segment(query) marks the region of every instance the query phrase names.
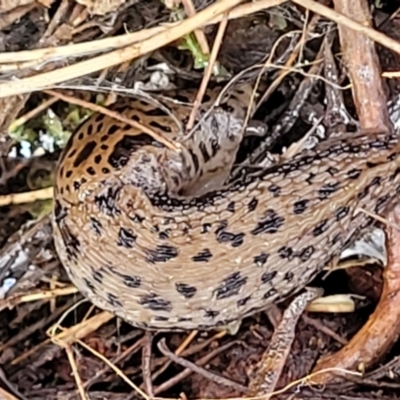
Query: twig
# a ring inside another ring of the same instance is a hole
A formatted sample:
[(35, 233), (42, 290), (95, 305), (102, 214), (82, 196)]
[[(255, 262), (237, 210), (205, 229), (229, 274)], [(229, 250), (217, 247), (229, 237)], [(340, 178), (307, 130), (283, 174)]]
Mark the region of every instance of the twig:
[[(209, 55), (210, 51), (206, 36), (205, 35), (202, 29), (197, 29), (193, 31), (198, 42), (202, 52), (205, 55)], [(183, 5), (187, 16), (192, 16), (196, 14), (196, 11), (193, 3), (192, 0), (181, 0), (181, 1)]]
[[(0, 64), (34, 60), (39, 64), (46, 63), (54, 59), (59, 59), (73, 57), (80, 57), (86, 55), (127, 46), (166, 31), (177, 24), (175, 23), (149, 29), (144, 29), (134, 33), (121, 35), (109, 38), (95, 40), (88, 42), (48, 48), (12, 52), (0, 53)], [(230, 11), (228, 15), (229, 20), (235, 19), (261, 11), (261, 10), (276, 6), (286, 2), (288, 0), (259, 0), (256, 2), (248, 3), (237, 7)], [(215, 24), (221, 22), (223, 15), (216, 16), (205, 22), (204, 26)]]
[[(400, 332), (400, 310), (398, 306), (400, 299), (400, 234), (398, 230), (388, 226), (388, 262), (384, 274), (384, 284), (380, 301), (367, 322), (362, 328), (351, 340), (348, 345), (344, 347), (338, 352), (319, 361), (314, 372), (319, 372), (334, 365), (335, 370), (346, 370), (357, 369), (361, 361), (366, 368), (386, 353), (397, 339)], [(335, 377), (330, 374), (323, 373), (314, 378), (315, 384), (324, 384), (331, 383)], [(394, 225), (400, 225), (400, 209), (397, 205), (394, 210), (390, 213), (390, 217)]]
[(61, 68), (44, 73), (14, 81), (9, 81), (0, 85), (0, 98), (17, 94), (21, 94), (43, 89), (55, 84), (84, 75), (99, 71), (105, 68), (111, 67), (146, 54), (174, 41), (202, 26), (208, 21), (217, 15), (222, 14), (241, 2), (243, 0), (220, 0), (201, 11), (195, 15), (184, 20), (167, 30), (161, 32), (143, 40), (139, 43), (134, 44), (118, 50)]
[(142, 348), (142, 372), (144, 385), (147, 393), (150, 397), (154, 397), (154, 393), (153, 388), (151, 376), (151, 363), (152, 353), (153, 333), (149, 331), (145, 331), (145, 340), (144, 344)]
[(9, 400), (29, 400), (28, 398), (23, 395), (15, 388), (14, 387), (8, 379), (2, 368), (0, 368), (0, 379), (7, 388), (13, 392), (20, 399), (18, 399), (9, 393), (4, 391), (4, 389), (0, 388), (0, 399)]
[(186, 131), (190, 131), (193, 127), (198, 109), (200, 107), (202, 99), (206, 90), (210, 77), (211, 77), (214, 66), (220, 47), (222, 43), (222, 39), (225, 32), (228, 21), (225, 14), (223, 19), (220, 24), (219, 27), (210, 56), (200, 87), (195, 100), (193, 109), (192, 109), (186, 129)]
[(33, 109), (22, 116), (13, 121), (12, 125), (9, 129), (9, 130), (18, 128), (43, 111), (46, 110), (52, 105), (56, 102), (60, 100), (56, 97), (52, 97), (44, 101), (38, 106)]
[[(320, 19), (320, 16), (313, 16), (308, 25), (306, 29), (303, 29), (301, 38), (295, 47), (292, 53), (286, 62), (284, 66), (285, 68), (280, 70), (276, 79), (269, 85), (268, 89), (259, 100), (256, 109), (260, 108), (260, 105), (264, 103), (282, 82), (286, 76), (290, 74), (292, 71), (291, 67), (293, 66), (303, 46), (302, 42), (306, 42), (311, 33), (315, 30)], [(270, 57), (265, 64), (267, 66), (270, 62)], [(278, 43), (274, 45), (277, 46)]]
[(117, 112), (112, 111), (104, 107), (70, 96), (65, 95), (53, 90), (45, 90), (44, 92), (48, 94), (56, 97), (70, 103), (81, 106), (106, 115), (117, 120), (125, 123), (141, 131), (146, 133), (152, 137), (157, 141), (163, 144), (168, 148), (175, 151), (179, 151), (179, 144), (171, 142), (162, 136), (152, 130), (148, 127), (138, 122), (123, 116)]
[(309, 288), (307, 291), (297, 296), (290, 304), (283, 314), (282, 320), (275, 330), (267, 349), (263, 354), (260, 361), (252, 372), (249, 384), (249, 396), (263, 396), (263, 399), (268, 400), (271, 398), (282, 372), (291, 348), (293, 342), (295, 338), (295, 329), (299, 318), (310, 302), (322, 294), (322, 290), (317, 288)]
[(132, 388), (142, 397), (147, 400), (148, 400), (152, 399), (138, 387), (125, 375), (121, 369), (117, 367), (113, 364), (104, 356), (92, 348), (82, 341), (81, 340), (77, 340), (77, 342), (87, 350), (89, 351), (101, 360), (107, 365), (119, 376)]
[(334, 21), (338, 24), (345, 26), (356, 31), (364, 34), (374, 41), (395, 52), (400, 54), (400, 43), (386, 35), (370, 27), (360, 24), (332, 9), (323, 5), (312, 0), (291, 0), (292, 2), (323, 16), (330, 20)]
[(165, 338), (162, 338), (157, 344), (157, 346), (162, 353), (169, 358), (174, 362), (197, 373), (206, 378), (218, 384), (221, 384), (239, 391), (242, 392), (247, 392), (247, 387), (223, 377), (209, 372), (195, 364), (176, 355), (169, 350), (165, 342)]
[(48, 188), (42, 189), (34, 191), (5, 195), (0, 197), (0, 207), (9, 205), (13, 204), (14, 205), (18, 204), (31, 203), (35, 201), (42, 200), (50, 200), (53, 196), (53, 186)]
[[(159, 386), (154, 389), (156, 395), (165, 391), (172, 387), (177, 383), (192, 374), (192, 369), (187, 368), (175, 376), (164, 382)], [(196, 365), (200, 366), (205, 365), (218, 355), (225, 352), (230, 348), (238, 343), (238, 341), (232, 341), (215, 349), (198, 360), (196, 361)], [(215, 335), (216, 338), (219, 334)]]
[[(119, 354), (111, 361), (114, 365), (116, 364), (128, 356), (132, 354), (137, 350), (139, 350), (141, 346), (143, 346), (145, 341), (145, 337), (142, 337), (129, 347), (120, 354)], [(84, 383), (84, 387), (87, 389), (92, 385), (106, 372), (111, 368), (107, 364), (104, 368), (98, 371), (88, 380)]]
[(78, 371), (78, 370), (74, 356), (70, 345), (66, 344), (64, 348), (66, 352), (72, 371), (80, 396), (82, 400), (89, 400), (85, 392), (83, 385), (82, 380)]
[[(358, 117), (360, 122), (360, 127), (364, 130), (385, 130), (390, 129), (391, 124), (386, 103), (387, 103), (380, 75), (381, 74), (379, 61), (374, 42), (365, 35), (339, 24), (339, 35), (343, 57), (345, 63), (348, 71), (348, 75), (353, 87), (352, 92)], [(347, 15), (364, 26), (372, 26), (372, 18), (369, 11), (369, 5), (366, 0), (334, 0), (335, 9), (345, 15)]]

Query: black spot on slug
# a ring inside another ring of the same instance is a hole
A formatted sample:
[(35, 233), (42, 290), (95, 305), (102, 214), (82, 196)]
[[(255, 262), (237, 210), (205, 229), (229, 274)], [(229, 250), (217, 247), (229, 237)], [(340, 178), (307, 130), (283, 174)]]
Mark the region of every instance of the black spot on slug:
[(136, 288), (140, 287), (141, 283), (141, 279), (139, 276), (124, 274), (126, 273), (121, 273), (118, 269), (113, 266), (107, 266), (107, 267), (110, 271), (112, 273), (121, 279), (126, 286), (132, 288)]
[(146, 308), (150, 309), (154, 311), (165, 311), (169, 312), (172, 310), (172, 306), (170, 301), (166, 300), (159, 296), (154, 293), (150, 293), (144, 295), (140, 297), (138, 303)]
[(192, 257), (192, 260), (195, 262), (208, 262), (212, 256), (212, 254), (209, 249), (203, 249), (196, 255)]
[(271, 184), (268, 188), (268, 189), (273, 195), (273, 197), (279, 197), (281, 193), (282, 188), (274, 184)]
[(74, 168), (76, 168), (80, 166), (91, 154), (97, 145), (95, 141), (91, 141), (86, 144), (75, 159), (73, 163)]
[(336, 221), (340, 221), (341, 220), (347, 216), (350, 210), (350, 207), (346, 206), (340, 206), (335, 212)]
[(137, 237), (132, 231), (130, 228), (125, 228), (121, 227), (119, 231), (118, 238), (118, 243), (117, 241), (118, 246), (121, 246), (127, 248), (133, 248), (133, 246), (137, 238)]
[(314, 237), (318, 237), (329, 229), (328, 219), (321, 220), (314, 228), (312, 232), (312, 233)]
[(258, 201), (254, 196), (250, 202), (249, 202), (247, 206), (249, 211), (250, 212), (254, 211), (257, 207), (258, 203)]
[(94, 270), (92, 272), (93, 281), (94, 280), (99, 283), (101, 284), (103, 281), (103, 275), (100, 271)]
[(67, 215), (67, 211), (61, 204), (57, 199), (54, 203), (54, 217), (57, 224), (59, 224)]
[(349, 179), (354, 179), (352, 180), (358, 179), (362, 172), (362, 170), (360, 169), (353, 168), (347, 172), (347, 175)]
[(241, 299), (237, 301), (237, 307), (241, 307), (245, 306), (247, 302), (251, 299), (251, 296), (247, 296), (247, 297)]
[(213, 318), (217, 317), (220, 313), (219, 311), (213, 310), (205, 310), (204, 317), (207, 318), (213, 319)]
[(247, 277), (242, 277), (241, 272), (234, 272), (224, 280), (221, 284), (214, 292), (216, 299), (224, 299), (238, 294), (241, 288), (245, 285), (247, 281)]
[(273, 209), (268, 209), (252, 231), (250, 232), (254, 235), (265, 233), (271, 234), (276, 233), (279, 229), (285, 223), (285, 219), (277, 214)]
[(97, 219), (93, 217), (90, 217), (90, 226), (93, 231), (94, 231), (97, 236), (99, 236), (101, 235), (103, 226), (102, 226), (101, 222)]
[(322, 186), (318, 191), (318, 198), (321, 200), (323, 200), (327, 199), (334, 193), (340, 189), (340, 183), (338, 182), (334, 182), (336, 183), (329, 183)]
[(203, 141), (199, 143), (199, 148), (203, 158), (204, 162), (207, 163), (211, 158), (209, 154), (208, 153), (207, 148), (204, 142)]
[(299, 259), (303, 262), (304, 262), (308, 261), (311, 257), (315, 250), (313, 246), (308, 246), (300, 251), (298, 254)]
[(227, 209), (227, 211), (231, 212), (235, 212), (235, 203), (236, 202), (232, 201), (228, 204)]
[(108, 129), (107, 134), (107, 135), (111, 136), (112, 135), (116, 132), (117, 132), (119, 128), (117, 125), (113, 125)]
[(263, 284), (271, 282), (276, 275), (277, 273), (277, 271), (272, 271), (270, 272), (265, 272), (261, 277), (261, 281)]
[(177, 291), (181, 294), (186, 298), (191, 298), (196, 294), (197, 290), (196, 288), (190, 285), (183, 283), (176, 283), (175, 286)]
[(264, 299), (267, 299), (277, 294), (277, 290), (274, 288), (272, 288), (266, 292), (263, 296)]
[(61, 237), (64, 243), (67, 255), (71, 260), (73, 259), (77, 259), (80, 253), (80, 249), (81, 245), (79, 239), (71, 232), (69, 228), (65, 223), (61, 222), (59, 225), (59, 229)]
[(279, 256), (283, 259), (285, 259), (292, 260), (293, 258), (294, 252), (292, 248), (287, 246), (282, 246), (278, 251)]
[(262, 267), (267, 261), (269, 257), (269, 254), (267, 253), (261, 252), (261, 253), (253, 258), (254, 262), (258, 267)]
[(221, 231), (217, 233), (216, 238), (219, 243), (231, 243), (232, 247), (238, 247), (242, 245), (245, 234), (243, 233), (239, 233), (235, 234), (230, 232), (225, 231)]
[(148, 249), (145, 251), (147, 255), (146, 259), (148, 262), (153, 264), (159, 262), (166, 262), (178, 256), (179, 253), (177, 248), (169, 245), (159, 245), (154, 249)]
[(111, 293), (108, 293), (108, 299), (111, 306), (116, 307), (121, 307), (123, 306), (121, 302), (118, 298), (118, 297)]
[(295, 215), (299, 215), (305, 212), (307, 209), (309, 202), (308, 198), (303, 200), (300, 200), (295, 202), (293, 206), (293, 211)]

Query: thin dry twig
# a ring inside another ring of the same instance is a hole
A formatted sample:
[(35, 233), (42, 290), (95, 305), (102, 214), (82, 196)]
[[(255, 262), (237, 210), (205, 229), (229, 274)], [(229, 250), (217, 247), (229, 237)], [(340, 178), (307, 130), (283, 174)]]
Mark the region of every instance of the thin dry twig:
[(124, 374), (122, 370), (109, 361), (106, 357), (99, 353), (82, 341), (81, 340), (77, 340), (78, 343), (83, 347), (105, 363), (107, 365), (120, 377), (137, 393), (142, 397), (147, 400), (148, 400), (152, 399), (138, 387)]
[(12, 124), (12, 129), (15, 129), (25, 124), (31, 119), (38, 115), (40, 113), (46, 110), (59, 100), (59, 99), (55, 97), (52, 97), (46, 100), (45, 100), (40, 104), (36, 107), (30, 111), (14, 120)]
[[(261, 98), (260, 98), (256, 107), (258, 109), (260, 105), (264, 103), (282, 82), (286, 76), (293, 72), (292, 68), (302, 49), (305, 43), (312, 32), (314, 32), (320, 19), (319, 15), (314, 15), (308, 25), (305, 24), (302, 32), (302, 36), (288, 59), (285, 63), (284, 68), (281, 69), (276, 79), (271, 83), (266, 91)], [(271, 56), (269, 58), (264, 65), (268, 65), (270, 62)], [(277, 42), (274, 47), (278, 46), (278, 40)], [(283, 35), (280, 40), (281, 40), (285, 37)]]
[[(209, 45), (208, 44), (207, 39), (202, 29), (194, 29), (194, 34), (198, 42), (202, 52), (205, 55), (209, 55), (210, 51)], [(181, 0), (182, 3), (184, 7), (186, 15), (190, 17), (196, 14), (196, 11), (193, 3), (192, 0)]]
[[(0, 64), (35, 60), (38, 65), (46, 63), (55, 59), (61, 59), (71, 57), (79, 57), (99, 52), (105, 52), (114, 49), (122, 48), (151, 37), (161, 32), (165, 32), (177, 23), (172, 24), (167, 24), (160, 27), (145, 29), (133, 33), (95, 40), (88, 42), (48, 48), (12, 52), (0, 53)], [(277, 6), (288, 0), (257, 0), (259, 1), (241, 5), (229, 11), (228, 17), (230, 20), (239, 18), (261, 11), (261, 10)], [(221, 22), (223, 14), (212, 18), (204, 23), (205, 26)]]
[[(115, 358), (110, 362), (115, 365), (116, 364), (128, 356), (132, 354), (137, 350), (145, 344), (146, 338), (142, 337), (129, 347), (121, 353), (116, 356), (115, 357)], [(88, 380), (87, 380), (84, 384), (85, 389), (89, 388), (92, 384), (94, 384), (102, 375), (110, 369), (109, 365), (106, 365), (104, 368), (98, 371)]]
[(10, 296), (3, 300), (0, 300), (0, 310), (1, 310), (7, 307), (13, 306), (24, 303), (40, 301), (40, 300), (51, 299), (56, 298), (62, 296), (66, 296), (78, 293), (78, 290), (74, 286), (70, 285), (65, 288), (58, 288), (51, 290), (38, 290), (38, 291), (26, 294), (17, 294), (13, 296)]
[(345, 345), (349, 342), (348, 341), (335, 332), (330, 328), (323, 324), (320, 320), (312, 318), (307, 315), (303, 315), (302, 318), (305, 323), (311, 326), (329, 336), (340, 344)]
[(67, 345), (63, 346), (66, 352), (76, 384), (78, 388), (79, 393), (82, 400), (89, 400), (84, 389), (82, 380), (80, 376), (74, 356), (70, 345), (66, 344)]
[(102, 69), (117, 65), (129, 60), (131, 60), (155, 50), (176, 40), (202, 26), (208, 21), (217, 15), (219, 15), (231, 9), (243, 0), (220, 0), (201, 11), (193, 16), (186, 19), (168, 29), (127, 47), (71, 65), (51, 71), (22, 79), (17, 81), (10, 81), (0, 84), (0, 97), (6, 97), (15, 94), (20, 94), (43, 89), (64, 81), (102, 70)]
[(4, 385), (16, 395), (18, 396), (18, 398), (11, 394), (7, 392), (2, 388), (0, 386), (0, 399), (3, 400), (29, 400), (17, 390), (16, 390), (7, 378), (3, 370), (0, 367), (0, 378), (3, 384)]
[(28, 336), (32, 335), (32, 333), (48, 325), (56, 319), (68, 309), (71, 307), (71, 303), (76, 300), (72, 299), (61, 307), (55, 309), (50, 315), (46, 316), (39, 320), (35, 323), (25, 328), (12, 337), (7, 341), (0, 345), (0, 353), (3, 353), (6, 349), (11, 348), (17, 344), (22, 342), (27, 339)]
[(142, 373), (144, 385), (147, 393), (150, 397), (154, 397), (153, 386), (151, 376), (151, 365), (152, 351), (153, 337), (153, 333), (149, 331), (145, 331), (145, 340), (144, 344), (142, 348)]
[(292, 2), (323, 16), (330, 20), (354, 30), (365, 35), (374, 41), (395, 52), (400, 54), (400, 43), (386, 35), (368, 26), (363, 25), (355, 21), (350, 18), (343, 15), (338, 12), (315, 1), (311, 0), (291, 0)]
[(165, 342), (165, 338), (162, 338), (157, 344), (160, 351), (166, 356), (176, 363), (197, 373), (212, 381), (235, 389), (243, 393), (247, 391), (247, 387), (226, 378), (222, 376), (214, 374), (206, 370), (191, 362), (176, 355), (170, 351)]
[[(159, 386), (154, 389), (155, 394), (161, 393), (169, 389), (179, 382), (192, 374), (192, 369), (187, 368), (181, 372), (173, 377), (164, 382)], [(205, 365), (218, 355), (226, 351), (233, 346), (238, 343), (234, 341), (232, 341), (220, 346), (196, 361), (197, 365), (201, 366)], [(210, 343), (224, 336), (227, 332), (223, 331), (219, 332), (212, 337), (203, 342), (196, 345), (188, 349), (183, 353), (187, 356), (194, 354), (198, 351), (207, 348)], [(154, 372), (152, 376), (153, 382), (173, 361), (169, 359), (158, 371)], [(189, 338), (195, 331), (193, 330), (186, 340), (186, 342)], [(175, 352), (176, 356), (178, 353), (179, 347)], [(181, 343), (180, 347), (183, 345)]]
[(222, 39), (226, 29), (228, 21), (225, 14), (220, 24), (213, 46), (209, 61), (206, 68), (202, 81), (193, 106), (186, 129), (186, 131), (190, 131), (193, 127), (198, 109), (200, 107), (202, 99), (206, 90), (209, 81), (217, 58), (218, 53), (222, 43)]
[(53, 186), (48, 188), (42, 189), (22, 193), (18, 193), (0, 196), (0, 207), (19, 204), (30, 203), (41, 200), (48, 200), (53, 198)]
[(106, 115), (117, 120), (125, 123), (141, 131), (146, 133), (152, 137), (157, 141), (163, 144), (168, 148), (175, 151), (180, 151), (179, 143), (175, 143), (171, 142), (167, 139), (153, 131), (149, 127), (142, 124), (138, 122), (128, 118), (119, 113), (93, 103), (57, 92), (52, 90), (44, 90), (44, 92), (48, 94), (63, 100), (64, 101), (86, 108), (88, 108), (92, 110)]

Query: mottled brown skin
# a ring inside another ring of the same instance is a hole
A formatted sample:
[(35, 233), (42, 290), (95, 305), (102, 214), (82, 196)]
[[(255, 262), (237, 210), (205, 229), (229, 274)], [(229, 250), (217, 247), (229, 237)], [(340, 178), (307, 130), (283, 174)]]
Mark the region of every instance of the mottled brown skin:
[[(94, 116), (73, 135), (60, 161), (56, 181), (54, 220), (54, 234), (57, 251), (73, 283), (98, 307), (112, 312), (136, 326), (151, 329), (211, 329), (230, 324), (259, 311), (301, 289), (320, 271), (339, 255), (342, 249), (373, 221), (358, 209), (363, 208), (373, 213), (381, 213), (396, 196), (400, 183), (400, 146), (398, 137), (390, 133), (352, 133), (324, 143), (272, 168), (244, 170), (243, 178), (237, 183), (206, 194), (189, 181), (211, 182), (208, 188), (215, 189), (226, 177), (219, 165), (219, 160), (236, 151), (224, 151), (224, 145), (240, 143), (243, 111), (233, 106), (227, 113), (220, 112), (215, 136), (208, 131), (217, 125), (212, 121), (183, 144), (188, 150), (179, 155), (144, 136), (132, 137), (139, 132), (105, 116)], [(180, 135), (168, 117), (160, 116), (160, 110), (132, 101), (123, 114), (180, 140)], [(176, 106), (172, 111), (181, 120), (187, 119), (188, 111)], [(221, 147), (208, 145), (208, 150), (202, 152), (198, 149), (216, 138)], [(189, 197), (179, 197), (186, 192)]]

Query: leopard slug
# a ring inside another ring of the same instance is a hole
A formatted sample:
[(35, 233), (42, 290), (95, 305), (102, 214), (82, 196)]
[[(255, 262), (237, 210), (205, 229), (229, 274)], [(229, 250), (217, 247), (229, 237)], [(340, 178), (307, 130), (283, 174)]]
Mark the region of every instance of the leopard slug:
[(396, 197), (400, 187), (400, 141), (393, 132), (369, 132), (346, 133), (268, 168), (244, 167), (239, 179), (231, 184), (224, 184), (227, 176), (222, 165), (231, 166), (239, 144), (243, 137), (243, 109), (236, 98), (234, 104), (216, 109), (201, 123), (191, 139), (182, 139), (175, 120), (186, 123), (190, 109), (177, 104), (170, 107), (174, 119), (164, 109), (142, 100), (129, 101), (115, 106), (124, 115), (183, 143), (181, 154), (166, 148), (138, 130), (103, 115), (95, 114), (74, 133), (61, 156), (56, 175), (53, 221), (55, 246), (60, 259), (75, 286), (97, 306), (111, 312), (137, 327), (163, 330), (212, 329), (231, 324), (283, 300), (309, 283), (317, 273), (337, 258), (342, 250), (374, 222), (362, 209), (375, 213), (383, 212)]

